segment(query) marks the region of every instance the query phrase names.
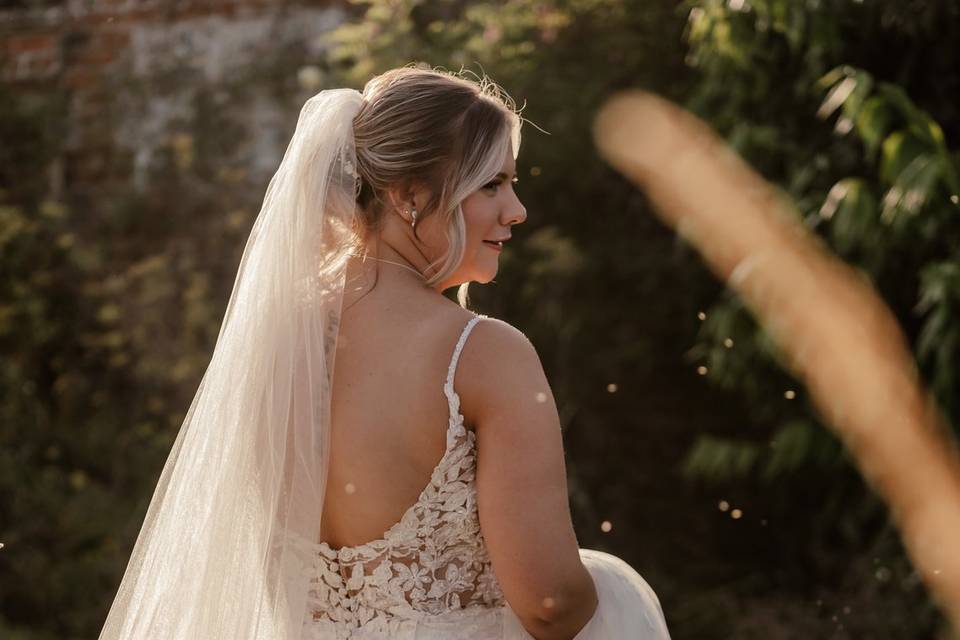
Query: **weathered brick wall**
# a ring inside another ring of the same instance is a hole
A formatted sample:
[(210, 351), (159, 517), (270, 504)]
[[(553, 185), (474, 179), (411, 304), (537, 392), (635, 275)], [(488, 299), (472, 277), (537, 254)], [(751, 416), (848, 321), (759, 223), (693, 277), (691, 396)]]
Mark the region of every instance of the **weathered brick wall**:
[[(321, 36), (345, 18), (346, 1), (309, 1), (292, 3), (261, 0), (69, 0), (65, 2), (23, 3), (0, 11), (0, 80), (17, 91), (60, 92), (67, 104), (63, 160), (51, 169), (51, 189), (131, 180), (141, 187), (158, 150), (177, 144), (180, 127), (193, 116), (199, 91), (239, 81), (252, 73), (257, 76), (244, 87), (242, 101), (229, 94), (220, 100), (231, 117), (249, 123), (249, 170), (260, 173), (275, 168), (283, 149), (274, 126), (281, 116), (280, 108), (271, 97), (270, 82), (284, 82), (277, 75), (303, 79), (317, 78), (308, 65), (306, 74), (300, 67), (323, 57)], [(295, 54), (287, 56), (292, 68), (267, 73), (265, 64), (292, 50)]]

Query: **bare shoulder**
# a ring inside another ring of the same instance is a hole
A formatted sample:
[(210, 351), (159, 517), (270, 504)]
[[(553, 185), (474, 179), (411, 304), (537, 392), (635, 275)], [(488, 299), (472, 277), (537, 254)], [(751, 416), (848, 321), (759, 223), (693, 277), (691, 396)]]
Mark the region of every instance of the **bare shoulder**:
[(476, 484), (479, 521), (491, 562), (508, 603), (529, 632), (537, 637), (571, 637), (569, 624), (562, 629), (553, 622), (581, 614), (596, 603), (595, 587), (581, 560), (570, 513), (561, 427), (556, 405), (535, 348), (524, 333), (506, 322), (491, 319), (477, 323), (464, 347), (455, 380), (465, 422), (475, 430), (477, 447)]
[(533, 344), (521, 330), (502, 320), (488, 317), (477, 323), (463, 348), (457, 370), (455, 385), (461, 398), (461, 407), (467, 423), (475, 426), (493, 409), (529, 402), (543, 404), (548, 396), (552, 406), (552, 397), (539, 356)]
[(502, 320), (486, 316), (482, 321), (478, 322), (464, 348), (461, 358), (464, 367), (474, 375), (469, 377), (484, 379), (488, 377), (482, 374), (505, 373), (511, 370), (515, 370), (518, 365), (523, 366), (540, 365), (539, 357), (533, 344), (521, 330)]

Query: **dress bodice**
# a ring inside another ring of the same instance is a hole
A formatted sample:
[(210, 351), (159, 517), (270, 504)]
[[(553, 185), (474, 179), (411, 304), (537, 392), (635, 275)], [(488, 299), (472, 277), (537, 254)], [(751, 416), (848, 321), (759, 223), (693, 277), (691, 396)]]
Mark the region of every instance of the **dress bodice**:
[(381, 538), (361, 545), (334, 549), (325, 542), (315, 544), (312, 556), (313, 564), (308, 604), (315, 622), (322, 623), (328, 636), (334, 631), (337, 638), (395, 636), (401, 626), (427, 616), (436, 616), (464, 609), (497, 607), (504, 604), (504, 597), (491, 566), (479, 524), (475, 485), (476, 463), (476, 444), (474, 431), (466, 429), (460, 407), (460, 398), (452, 386), (459, 357), (470, 331), (483, 316), (478, 314), (467, 323), (454, 349), (443, 388), (449, 407), (445, 452), (417, 500)]

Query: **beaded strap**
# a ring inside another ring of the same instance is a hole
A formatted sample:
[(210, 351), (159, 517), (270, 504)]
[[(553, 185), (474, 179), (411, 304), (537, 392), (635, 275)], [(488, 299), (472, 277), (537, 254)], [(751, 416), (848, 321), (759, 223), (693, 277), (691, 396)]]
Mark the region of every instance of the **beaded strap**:
[(453, 383), (456, 367), (462, 350), (469, 334), (473, 328), (479, 321), (488, 316), (478, 314), (468, 322), (463, 330), (455, 347), (449, 366), (444, 389), (449, 398), (454, 392)]

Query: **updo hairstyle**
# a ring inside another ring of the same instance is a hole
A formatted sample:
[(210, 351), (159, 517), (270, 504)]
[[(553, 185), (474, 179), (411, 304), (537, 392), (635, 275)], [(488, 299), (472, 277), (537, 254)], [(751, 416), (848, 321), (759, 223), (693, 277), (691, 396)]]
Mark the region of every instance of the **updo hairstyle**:
[(457, 269), (464, 254), (465, 230), (461, 202), (492, 179), (500, 170), (507, 152), (516, 157), (519, 148), (521, 119), (511, 98), (486, 76), (475, 81), (451, 72), (415, 67), (403, 67), (388, 71), (371, 79), (363, 88), (364, 103), (354, 120), (354, 133), (360, 186), (357, 198), (362, 232), (368, 237), (379, 229), (390, 210), (387, 189), (417, 185), (428, 189), (431, 198), (419, 208), (414, 230), (427, 217), (438, 216), (445, 222), (449, 251), (429, 267), (428, 286), (442, 281)]

